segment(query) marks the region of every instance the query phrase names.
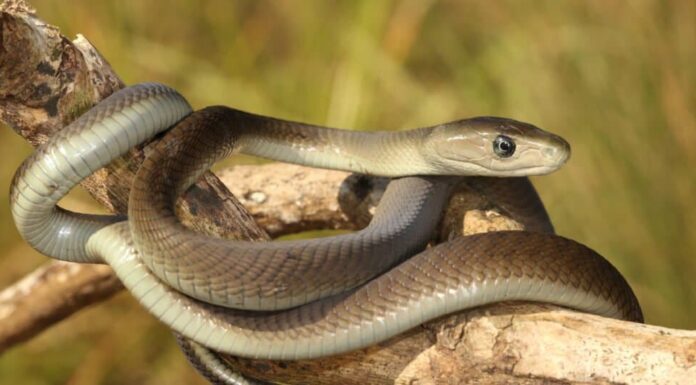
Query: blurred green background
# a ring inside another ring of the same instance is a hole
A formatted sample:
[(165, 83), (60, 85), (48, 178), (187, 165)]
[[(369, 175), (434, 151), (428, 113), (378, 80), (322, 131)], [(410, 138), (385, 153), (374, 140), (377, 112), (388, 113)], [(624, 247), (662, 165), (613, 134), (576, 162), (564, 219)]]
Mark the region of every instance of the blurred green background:
[[(680, 328), (696, 328), (696, 203), (696, 112), (696, 2), (688, 1), (460, 1), (204, 1), (179, 0), (31, 1), (41, 17), (70, 37), (82, 32), (103, 54), (127, 83), (158, 80), (178, 88), (196, 107), (224, 104), (268, 115), (345, 128), (370, 129), (410, 128), (478, 115), (499, 115), (527, 121), (566, 137), (574, 148), (571, 161), (558, 173), (534, 180), (560, 233), (597, 249), (623, 272), (639, 296), (649, 323)], [(0, 357), (0, 384), (203, 384), (179, 354), (170, 334), (123, 292), (105, 304), (90, 308)], [(0, 141), (3, 157), (0, 168), (0, 274), (0, 284), (5, 287), (47, 260), (19, 241), (7, 209), (7, 187), (16, 167), (31, 149), (7, 127), (1, 127)], [(91, 206), (80, 196), (69, 198), (73, 207)]]

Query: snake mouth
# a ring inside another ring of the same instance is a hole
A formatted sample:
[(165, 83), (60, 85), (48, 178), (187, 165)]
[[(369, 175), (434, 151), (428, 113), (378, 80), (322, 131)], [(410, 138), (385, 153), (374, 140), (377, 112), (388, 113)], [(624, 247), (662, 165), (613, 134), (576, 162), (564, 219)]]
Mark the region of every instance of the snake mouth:
[(553, 145), (545, 147), (541, 151), (542, 155), (552, 163), (559, 167), (566, 163), (570, 158), (572, 152), (570, 144), (566, 140), (559, 136), (550, 134)]
[(473, 164), (471, 166), (472, 174), (477, 175), (491, 177), (513, 177), (536, 176), (549, 174), (557, 170), (562, 164), (556, 165), (538, 165), (523, 167), (517, 167), (509, 169), (503, 169)]

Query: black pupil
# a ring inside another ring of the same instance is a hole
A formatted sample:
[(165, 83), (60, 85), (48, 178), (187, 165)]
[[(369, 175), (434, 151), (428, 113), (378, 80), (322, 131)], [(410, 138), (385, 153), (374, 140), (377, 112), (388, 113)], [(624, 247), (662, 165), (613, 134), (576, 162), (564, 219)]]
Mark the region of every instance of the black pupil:
[(513, 155), (516, 147), (514, 141), (510, 138), (504, 135), (500, 135), (495, 138), (493, 143), (493, 147), (494, 151), (498, 156), (503, 157), (509, 157)]

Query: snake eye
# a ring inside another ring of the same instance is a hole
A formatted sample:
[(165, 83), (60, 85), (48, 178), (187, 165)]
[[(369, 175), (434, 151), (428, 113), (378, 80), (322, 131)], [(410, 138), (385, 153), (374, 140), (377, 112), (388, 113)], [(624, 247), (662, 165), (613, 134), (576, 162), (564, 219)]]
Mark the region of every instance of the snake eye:
[(496, 155), (502, 158), (507, 158), (513, 155), (515, 151), (516, 147), (515, 142), (511, 138), (504, 135), (498, 135), (493, 142), (493, 149)]

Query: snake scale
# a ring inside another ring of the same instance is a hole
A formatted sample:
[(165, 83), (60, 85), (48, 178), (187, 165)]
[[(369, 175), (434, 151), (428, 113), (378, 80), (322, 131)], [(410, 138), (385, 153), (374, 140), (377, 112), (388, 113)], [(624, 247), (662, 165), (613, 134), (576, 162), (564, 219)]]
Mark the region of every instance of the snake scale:
[[(562, 139), (528, 124), (504, 118), (482, 117), (400, 132), (353, 132), (269, 118), (217, 105), (193, 112), (187, 102), (175, 89), (147, 82), (114, 93), (49, 140), (21, 165), (11, 185), (11, 209), (18, 229), (26, 241), (45, 255), (68, 261), (109, 264), (131, 293), (154, 315), (184, 338), (184, 351), (218, 383), (251, 383), (222, 365), (214, 351), (247, 357), (274, 359), (306, 359), (338, 354), (375, 344), (426, 321), (459, 310), (503, 300), (524, 300), (548, 302), (610, 317), (642, 321), (640, 307), (628, 284), (612, 265), (589, 248), (556, 235), (530, 232), (500, 232), (464, 237), (426, 249), (457, 176), (472, 175), (505, 177), (547, 174), (566, 162), (570, 146)], [(356, 233), (321, 239), (264, 243), (221, 240), (192, 232), (179, 222), (173, 210), (175, 200), (217, 160), (237, 151), (287, 162), (393, 177), (369, 226)], [(131, 149), (174, 125), (161, 142), (156, 144), (139, 170), (130, 195), (128, 218), (72, 213), (55, 205), (76, 183)]]

